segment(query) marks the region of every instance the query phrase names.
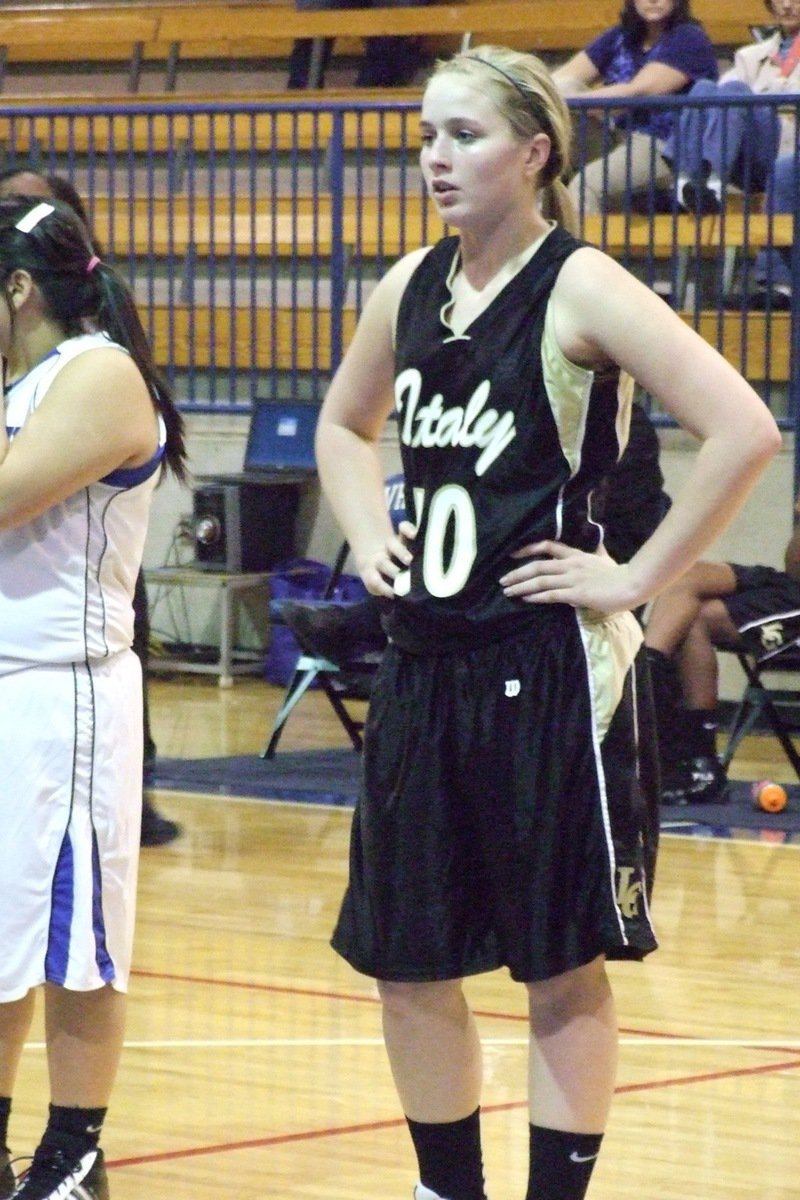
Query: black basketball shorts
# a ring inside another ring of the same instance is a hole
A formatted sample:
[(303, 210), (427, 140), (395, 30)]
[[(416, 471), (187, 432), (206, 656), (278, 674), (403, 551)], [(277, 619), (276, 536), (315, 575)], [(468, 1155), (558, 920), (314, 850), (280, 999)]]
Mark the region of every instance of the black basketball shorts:
[(732, 595), (724, 597), (723, 602), (733, 623), (740, 631), (749, 624), (773, 616), (800, 611), (800, 584), (789, 577), (785, 572), (764, 565), (748, 566), (730, 563), (736, 579), (736, 590)]
[(658, 831), (658, 782), (648, 677), (642, 656), (635, 653), (642, 636), (629, 613), (590, 626), (575, 616), (468, 651), (438, 656), (411, 655), (390, 644), (376, 679), (367, 723), (362, 782), (352, 830), (349, 883), (331, 944), (356, 969), (375, 978), (400, 981), (441, 981), (507, 966), (515, 979), (532, 983), (585, 964), (597, 957), (640, 959), (657, 946), (648, 910)]

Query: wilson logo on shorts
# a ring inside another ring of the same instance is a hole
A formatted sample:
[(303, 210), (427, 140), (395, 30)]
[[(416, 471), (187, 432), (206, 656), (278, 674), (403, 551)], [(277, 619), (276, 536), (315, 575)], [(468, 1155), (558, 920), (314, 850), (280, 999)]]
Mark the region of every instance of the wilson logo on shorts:
[(505, 696), (511, 698), (518, 696), (521, 690), (521, 685), (519, 679), (505, 680)]
[(641, 881), (633, 879), (637, 868), (629, 867), (619, 867), (618, 872), (619, 879), (617, 893), (617, 903), (622, 914), (626, 918), (634, 918), (638, 916), (639, 900), (643, 890)]

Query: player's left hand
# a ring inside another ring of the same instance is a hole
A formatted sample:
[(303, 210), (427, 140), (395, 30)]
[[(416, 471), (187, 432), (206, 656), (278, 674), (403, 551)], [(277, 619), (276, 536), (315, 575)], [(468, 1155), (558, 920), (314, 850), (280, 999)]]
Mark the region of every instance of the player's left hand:
[(639, 602), (633, 594), (629, 572), (626, 565), (616, 563), (602, 547), (597, 552), (588, 553), (562, 543), (548, 540), (522, 547), (511, 556), (516, 559), (526, 560), (500, 578), (499, 582), (505, 595), (531, 603), (561, 603), (609, 614), (633, 607)]

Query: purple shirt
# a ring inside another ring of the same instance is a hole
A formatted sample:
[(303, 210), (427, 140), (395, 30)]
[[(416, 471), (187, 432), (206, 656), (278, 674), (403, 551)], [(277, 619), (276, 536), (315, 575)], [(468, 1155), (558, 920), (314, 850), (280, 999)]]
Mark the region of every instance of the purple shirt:
[[(700, 79), (717, 80), (719, 72), (714, 47), (701, 25), (694, 22), (683, 22), (670, 29), (648, 50), (633, 44), (627, 39), (619, 25), (609, 29), (590, 42), (585, 51), (601, 76), (604, 84), (628, 82), (648, 63), (660, 62), (686, 75), (689, 82), (675, 94), (684, 94)], [(632, 129), (649, 133), (664, 140), (671, 132), (674, 121), (674, 112), (666, 108), (655, 111), (643, 107), (628, 110), (617, 118), (616, 123), (621, 126), (629, 124)]]

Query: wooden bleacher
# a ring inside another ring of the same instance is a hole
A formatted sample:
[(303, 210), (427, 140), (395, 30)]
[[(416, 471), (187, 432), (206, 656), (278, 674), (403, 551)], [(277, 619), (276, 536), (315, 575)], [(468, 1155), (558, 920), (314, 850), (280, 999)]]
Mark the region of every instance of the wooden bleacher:
[[(164, 63), (166, 88), (174, 87), (182, 63), (200, 59), (247, 59), (286, 53), (294, 36), (360, 39), (380, 33), (413, 34), (457, 44), (463, 36), (568, 53), (617, 20), (619, 0), (578, 0), (568, 7), (560, 0), (489, 0), (416, 8), (301, 13), (283, 0), (225, 4), (177, 0), (170, 4), (134, 0), (115, 6), (86, 0), (81, 6), (12, 4), (0, 8), (0, 42), (7, 64), (116, 59), (128, 63), (131, 91), (137, 88), (143, 63)], [(275, 277), (278, 260), (295, 264), (329, 257), (334, 245), (330, 194), (268, 196), (221, 187), (212, 198), (188, 194), (92, 196), (93, 220), (100, 240), (122, 260), (166, 261), (170, 270), (241, 272), (248, 260), (262, 277)], [(65, 115), (58, 100), (42, 104), (46, 115), (16, 120), (31, 102), (8, 99), (0, 116), (0, 144), (17, 159), (44, 153), (61, 161), (74, 156), (174, 155), (184, 147), (188, 155), (255, 151), (262, 161), (266, 152), (318, 151), (332, 135), (332, 113), (272, 113), (165, 114), (163, 94), (150, 111), (93, 120)], [(233, 292), (230, 303), (188, 302), (181, 286), (169, 302), (151, 294), (145, 303), (158, 359), (179, 369), (235, 369), (245, 363), (261, 370), (329, 370), (331, 314), (324, 304), (309, 304), (306, 291), (289, 304), (245, 306)], [(707, 260), (718, 271), (723, 255), (752, 254), (761, 244), (792, 245), (792, 220), (729, 212), (720, 217), (612, 215), (587, 219), (584, 236), (627, 263), (655, 265), (674, 276), (676, 262)], [(361, 195), (360, 216), (352, 196), (345, 200), (340, 233), (349, 259), (390, 259), (441, 232), (441, 223), (417, 195), (398, 200)], [(752, 379), (789, 380), (789, 314), (720, 312), (705, 307), (681, 314)], [(407, 145), (416, 114), (349, 113), (344, 118), (344, 148), (399, 150)], [(720, 46), (749, 41), (749, 26), (766, 18), (759, 0), (695, 0), (694, 10)], [(343, 309), (342, 328), (345, 343), (355, 327), (356, 309), (351, 297)], [(101, 110), (108, 97), (82, 100), (88, 112)], [(682, 308), (681, 284), (673, 301)], [(294, 101), (314, 98), (294, 93)]]
[[(196, 303), (186, 303), (185, 271), (203, 278), (210, 269), (220, 281), (238, 276), (249, 262), (257, 276), (288, 275), (288, 264), (328, 263), (334, 250), (332, 199), (328, 192), (314, 197), (281, 197), (275, 205), (262, 198), (251, 209), (248, 196), (226, 194), (224, 189), (213, 198), (182, 194), (160, 198), (94, 197), (93, 221), (99, 240), (123, 262), (165, 260), (178, 281), (171, 301), (144, 299), (141, 310), (151, 326), (158, 361), (178, 369), (215, 367), (224, 370), (246, 362), (250, 367), (283, 371), (330, 370), (331, 299), (312, 304), (307, 280), (289, 300), (251, 305), (217, 300), (213, 306), (203, 286), (187, 288), (199, 297)], [(586, 217), (582, 235), (627, 265), (669, 275), (704, 262), (721, 274), (732, 247), (745, 247), (751, 256), (761, 245), (791, 246), (793, 221), (789, 215), (770, 217), (729, 212), (696, 220), (687, 214), (654, 216), (615, 214)], [(348, 261), (388, 260), (440, 236), (444, 228), (434, 209), (418, 194), (403, 199), (345, 196), (340, 216), (341, 250)], [(751, 379), (786, 383), (790, 374), (790, 313), (724, 312), (705, 308), (680, 314)], [(355, 327), (356, 307), (351, 297), (343, 306), (342, 329), (345, 345)], [(681, 311), (683, 283), (678, 283), (675, 304)]]
[[(257, 196), (253, 205), (248, 195), (219, 193), (212, 199), (206, 196), (139, 197), (132, 202), (96, 196), (93, 206), (93, 224), (102, 243), (112, 245), (120, 256), (132, 248), (135, 254), (185, 255), (191, 245), (202, 258), (210, 253), (234, 258), (294, 254), (301, 258), (331, 254), (335, 203), (328, 192), (317, 196), (283, 197), (274, 203)], [(649, 256), (653, 261), (667, 263), (682, 250), (699, 256), (716, 257), (733, 247), (752, 251), (766, 244), (789, 248), (793, 243), (793, 219), (788, 213), (774, 216), (729, 211), (697, 219), (688, 214), (607, 214), (586, 216), (581, 236), (617, 258)], [(445, 229), (434, 207), (419, 193), (400, 198), (371, 195), (344, 196), (341, 206), (341, 237), (349, 251), (395, 257), (410, 247), (437, 239)]]
[[(103, 116), (103, 120), (78, 120), (73, 116), (61, 115), (64, 104), (51, 98), (38, 104), (45, 114), (23, 119), (15, 115), (30, 108), (30, 100), (4, 100), (0, 117), (0, 146), (12, 143), (17, 154), (32, 153), (44, 147), (57, 154), (122, 152), (162, 153), (188, 143), (197, 154), (221, 146), (241, 150), (311, 150), (325, 144), (332, 135), (334, 121), (330, 112), (264, 110), (258, 113), (165, 114), (162, 107), (151, 104), (151, 111), (105, 115), (109, 101), (89, 98), (79, 101), (81, 110)], [(397, 150), (409, 144), (409, 128), (416, 138), (418, 119), (416, 112), (350, 112), (343, 115), (344, 147)], [(290, 96), (301, 104), (306, 97), (291, 92)]]
[[(358, 39), (385, 34), (419, 36), (454, 50), (466, 35), (473, 41), (502, 42), (537, 51), (571, 52), (584, 46), (595, 35), (618, 21), (619, 0), (495, 0), (413, 7), (301, 12), (285, 0), (254, 0), (224, 4), (201, 0), (131, 0), (117, 5), (84, 0), (79, 7), (67, 2), (32, 3), (21, 0), (0, 8), (0, 65), (127, 61), (130, 91), (137, 91), (144, 62), (164, 63), (166, 90), (174, 90), (181, 62), (189, 60), (243, 60), (285, 56), (293, 39), (302, 37)], [(702, 20), (713, 42), (723, 48), (750, 41), (750, 25), (765, 22), (765, 10), (758, 0), (695, 0), (694, 14)]]
[[(117, 252), (132, 244), (136, 253), (183, 254), (191, 242), (203, 256), (210, 252), (247, 258), (256, 247), (259, 255), (297, 253), (300, 257), (331, 252), (332, 202), (328, 195), (294, 205), (287, 199), (276, 210), (263, 207), (253, 212), (240, 196), (231, 207), (225, 197), (216, 198), (211, 213), (208, 200), (193, 203), (191, 211), (185, 197), (151, 203), (142, 199), (115, 212), (105, 199), (96, 204), (94, 222), (101, 242), (112, 237), (111, 222), (120, 241)], [(586, 217), (581, 235), (613, 256), (650, 254), (654, 260), (667, 262), (680, 248), (699, 253), (712, 253), (733, 245), (755, 249), (768, 243), (783, 247), (792, 246), (792, 217), (786, 214), (770, 218), (762, 214), (752, 214), (746, 226), (744, 216), (727, 214), (696, 219), (688, 214), (648, 216), (617, 214)], [(434, 210), (420, 196), (406, 197), (401, 208), (392, 198), (385, 202), (373, 197), (344, 198), (342, 236), (346, 245), (369, 254), (382, 253), (395, 257), (408, 247), (441, 237), (444, 227)]]
[[(330, 313), (302, 307), (294, 314), (281, 310), (218, 307), (213, 313), (209, 307), (190, 307), (179, 303), (171, 306), (160, 304), (152, 306), (153, 342), (157, 362), (170, 362), (182, 369), (230, 368), (252, 359), (251, 348), (256, 347), (254, 366), (263, 370), (330, 370)], [(790, 313), (773, 313), (768, 323), (766, 313), (724, 313), (721, 319), (715, 310), (702, 310), (697, 327), (702, 336), (716, 346), (735, 367), (756, 381), (769, 377), (773, 382), (788, 382)], [(353, 308), (344, 309), (343, 334), (346, 343), (352, 337), (357, 317)], [(696, 321), (693, 313), (681, 314), (690, 325)]]
[[(293, 371), (330, 370), (331, 315), (329, 311), (305, 307), (292, 312), (282, 308), (274, 312), (267, 306), (253, 310), (244, 306), (238, 308), (178, 305), (156, 304), (151, 311), (154, 354), (158, 362), (170, 361), (180, 369), (213, 367), (226, 369), (246, 361), (250, 366), (255, 345), (255, 361), (251, 364), (261, 370)], [(356, 316), (353, 307), (344, 311), (344, 337), (348, 342), (355, 330)]]
[[(214, 200), (212, 212), (208, 201), (194, 202), (190, 211), (185, 197), (160, 210), (161, 216), (140, 201), (132, 212), (126, 204), (112, 209), (106, 200), (95, 207), (93, 223), (99, 240), (121, 256), (133, 250), (134, 255), (184, 256), (190, 248), (203, 259), (212, 253), (219, 257), (245, 258), (295, 255), (301, 259), (332, 254), (332, 200), (326, 195), (293, 206), (288, 199), (276, 209), (253, 211)], [(374, 197), (347, 197), (343, 205), (341, 237), (346, 247), (370, 258), (378, 254), (393, 258), (411, 248), (437, 239), (445, 229), (434, 211), (418, 197), (408, 198), (401, 209), (391, 202), (385, 204)]]
[[(256, 346), (256, 367), (284, 370), (330, 370), (331, 312), (301, 302), (288, 309), (219, 306), (213, 314), (208, 306), (154, 304), (152, 308), (153, 334), (157, 357), (185, 368), (193, 360), (196, 367), (227, 367), (246, 360)], [(787, 383), (790, 371), (790, 313), (725, 312), (703, 309), (680, 314), (722, 352), (730, 362), (752, 379)], [(699, 223), (689, 216), (630, 217), (616, 215), (587, 218), (583, 236), (618, 258), (649, 256), (667, 265), (680, 247), (697, 254), (719, 255), (727, 244), (721, 241), (724, 225), (732, 217), (705, 217)], [(348, 203), (342, 231), (349, 248), (368, 257), (380, 253), (392, 258), (421, 240), (422, 201), (409, 205), (400, 224), (396, 208), (367, 204), (359, 222), (352, 203)], [(263, 214), (257, 218), (257, 253), (268, 256), (271, 252), (300, 255), (327, 254), (330, 250), (329, 213), (304, 214), (300, 216)], [(221, 219), (218, 214), (195, 227), (193, 246), (199, 256), (246, 257), (254, 253), (252, 218), (237, 213)], [(153, 239), (150, 220), (135, 235), (140, 252), (187, 252), (190, 244), (186, 225), (178, 221), (170, 237)], [(791, 217), (773, 218), (771, 234), (774, 245), (791, 245)], [(749, 240), (754, 248), (767, 238), (769, 217), (754, 216)], [(352, 335), (357, 317), (352, 301), (342, 311), (345, 344)], [(429, 214), (429, 240), (439, 235), (438, 217)], [(275, 229), (280, 231), (277, 242), (272, 236)]]

